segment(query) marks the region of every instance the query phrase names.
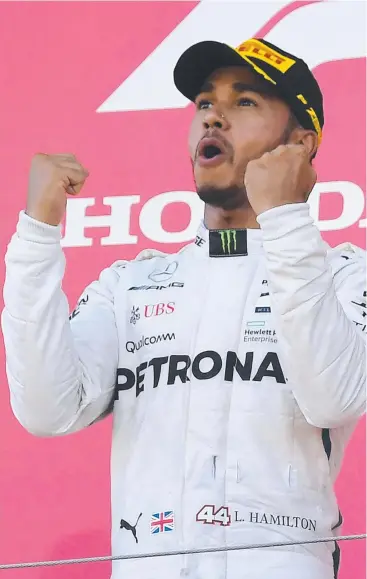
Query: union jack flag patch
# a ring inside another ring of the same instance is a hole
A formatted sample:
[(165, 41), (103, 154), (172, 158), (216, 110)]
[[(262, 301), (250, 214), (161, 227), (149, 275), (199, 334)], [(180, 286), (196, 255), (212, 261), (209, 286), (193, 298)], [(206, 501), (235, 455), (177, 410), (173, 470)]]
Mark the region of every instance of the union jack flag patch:
[(156, 534), (161, 533), (170, 532), (174, 530), (174, 511), (166, 511), (152, 514), (151, 519), (151, 524), (150, 526), (151, 530), (151, 534)]

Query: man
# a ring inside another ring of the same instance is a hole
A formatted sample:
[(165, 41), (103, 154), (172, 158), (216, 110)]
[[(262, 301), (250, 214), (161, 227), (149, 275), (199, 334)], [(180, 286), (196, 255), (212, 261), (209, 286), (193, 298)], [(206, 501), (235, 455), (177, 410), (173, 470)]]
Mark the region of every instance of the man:
[[(93, 423), (113, 409), (114, 417), (112, 459), (112, 549), (114, 555), (158, 552), (244, 544), (301, 541), (337, 534), (341, 521), (333, 489), (346, 442), (365, 407), (365, 349), (363, 335), (366, 317), (364, 252), (348, 244), (332, 250), (324, 243), (309, 214), (307, 200), (316, 180), (312, 162), (322, 138), (323, 119), (322, 94), (305, 62), (264, 41), (251, 39), (235, 50), (217, 42), (202, 42), (184, 52), (174, 71), (176, 87), (197, 106), (188, 140), (198, 195), (206, 202), (205, 217), (195, 241), (173, 256), (146, 251), (130, 263), (120, 261), (103, 271), (100, 277), (85, 290), (70, 320), (67, 300), (61, 288), (64, 269), (60, 227), (68, 194), (78, 194), (89, 174), (72, 155), (37, 155), (32, 163), (26, 212), (22, 212), (6, 257), (5, 308), (2, 319), (12, 406), (15, 416), (28, 431), (41, 437), (72, 433)], [(112, 578), (167, 579), (332, 579), (337, 574), (338, 552), (332, 543), (152, 558), (114, 562)]]

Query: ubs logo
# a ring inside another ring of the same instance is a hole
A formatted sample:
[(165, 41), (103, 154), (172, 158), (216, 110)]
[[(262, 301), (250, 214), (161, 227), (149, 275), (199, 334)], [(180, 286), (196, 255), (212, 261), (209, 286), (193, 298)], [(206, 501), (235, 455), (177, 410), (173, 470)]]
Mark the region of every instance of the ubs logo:
[(150, 304), (144, 306), (144, 317), (148, 318), (153, 317), (164, 315), (169, 315), (173, 313), (175, 309), (175, 302), (169, 302), (167, 303)]
[(133, 306), (130, 315), (130, 324), (136, 325), (136, 323), (140, 320), (142, 315), (146, 318), (158, 317), (159, 316), (172, 314), (175, 310), (175, 302), (170, 302), (166, 303), (162, 303), (152, 304), (148, 304), (141, 307), (137, 306)]

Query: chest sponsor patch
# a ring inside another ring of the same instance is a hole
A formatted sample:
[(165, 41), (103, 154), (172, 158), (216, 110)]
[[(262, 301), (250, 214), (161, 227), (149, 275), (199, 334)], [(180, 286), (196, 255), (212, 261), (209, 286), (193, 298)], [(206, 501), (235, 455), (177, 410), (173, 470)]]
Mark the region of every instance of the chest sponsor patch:
[(143, 336), (140, 340), (136, 342), (132, 341), (126, 341), (126, 350), (130, 353), (134, 353), (138, 351), (145, 346), (154, 345), (161, 342), (170, 341), (175, 340), (175, 335), (176, 334), (172, 333), (159, 334), (161, 335), (147, 337)]
[(185, 283), (181, 282), (173, 282), (168, 284), (162, 285), (149, 285), (133, 286), (129, 288), (128, 287), (128, 291), (141, 291), (146, 290), (144, 291), (153, 290), (162, 290), (172, 288), (183, 288)]
[(129, 368), (119, 368), (116, 375), (115, 392), (115, 400), (119, 399), (120, 393), (135, 388), (136, 398), (145, 390), (145, 382), (153, 388), (157, 388), (160, 382), (166, 385), (172, 385), (178, 382), (185, 383), (191, 380), (189, 374), (198, 380), (209, 380), (222, 373), (222, 379), (227, 382), (232, 382), (235, 374), (243, 381), (261, 382), (265, 378), (271, 378), (277, 383), (287, 383), (276, 352), (267, 352), (260, 363), (254, 363), (254, 352), (246, 352), (244, 359), (240, 360), (235, 352), (229, 351), (223, 359), (217, 351), (204, 351), (192, 358), (188, 355), (173, 355), (154, 358), (139, 365), (134, 371)]

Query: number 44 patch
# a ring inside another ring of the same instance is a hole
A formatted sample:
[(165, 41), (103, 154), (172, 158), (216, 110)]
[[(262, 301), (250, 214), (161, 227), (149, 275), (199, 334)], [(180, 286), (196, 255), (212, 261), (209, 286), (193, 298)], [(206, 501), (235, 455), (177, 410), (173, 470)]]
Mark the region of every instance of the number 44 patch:
[(204, 505), (196, 515), (196, 521), (201, 522), (204, 524), (218, 524), (222, 526), (229, 526), (231, 523), (231, 518), (228, 507), (221, 507), (216, 509), (214, 505)]

